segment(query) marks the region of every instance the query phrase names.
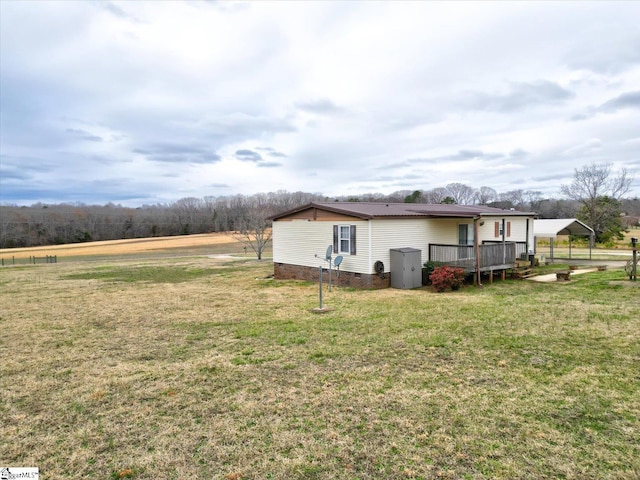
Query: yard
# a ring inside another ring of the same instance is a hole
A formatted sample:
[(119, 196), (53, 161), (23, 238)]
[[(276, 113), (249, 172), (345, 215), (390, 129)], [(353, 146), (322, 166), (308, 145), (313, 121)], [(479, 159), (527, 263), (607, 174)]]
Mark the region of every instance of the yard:
[(318, 284), (272, 280), (272, 262), (199, 256), (119, 258), (0, 268), (0, 416), (2, 423), (0, 466), (38, 466), (43, 479), (111, 478), (160, 479), (380, 479), (632, 479), (640, 477), (640, 291), (619, 269), (584, 274), (563, 285), (511, 280), (439, 295), (426, 289), (362, 291), (335, 287), (323, 297), (329, 313), (312, 313), (318, 302)]

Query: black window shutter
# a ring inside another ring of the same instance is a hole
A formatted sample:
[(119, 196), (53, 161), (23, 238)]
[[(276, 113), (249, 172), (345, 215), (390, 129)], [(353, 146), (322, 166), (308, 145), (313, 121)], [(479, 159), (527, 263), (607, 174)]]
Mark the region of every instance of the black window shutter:
[(356, 252), (356, 225), (351, 225), (350, 228), (350, 247), (351, 249), (350, 254), (355, 256)]
[(339, 237), (338, 239), (339, 226), (334, 224), (333, 229), (333, 250), (335, 254), (339, 253)]

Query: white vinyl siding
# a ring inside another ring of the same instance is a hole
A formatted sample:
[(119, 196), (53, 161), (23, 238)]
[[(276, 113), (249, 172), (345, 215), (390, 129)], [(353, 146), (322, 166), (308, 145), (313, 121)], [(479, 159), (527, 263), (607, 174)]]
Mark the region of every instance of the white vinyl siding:
[[(298, 220), (294, 221), (273, 221), (273, 262), (278, 263), (284, 263), (312, 267), (329, 266), (324, 260), (327, 247), (333, 245), (333, 239), (334, 225), (345, 225), (327, 221), (315, 221)], [(361, 269), (366, 265), (367, 256), (368, 234), (367, 221), (353, 220), (349, 225), (356, 225), (356, 255), (348, 255), (337, 252), (332, 253), (334, 259), (338, 254), (343, 255), (343, 261), (339, 268), (346, 271), (366, 273)]]
[[(481, 221), (485, 223), (479, 227), (479, 242), (488, 241), (493, 241), (502, 240), (502, 236), (496, 237), (495, 234), (495, 222), (501, 223), (504, 218), (506, 227), (506, 222), (509, 222), (510, 226), (507, 230), (509, 234), (505, 239), (506, 241), (517, 242), (527, 242), (527, 217), (487, 217), (483, 217)], [(530, 225), (529, 238), (529, 245), (532, 245), (533, 238), (532, 225)]]
[(375, 274), (373, 266), (376, 261), (382, 261), (385, 267), (386, 272), (390, 272), (390, 259), (391, 255), (390, 250), (396, 248), (412, 247), (421, 250), (421, 262), (423, 263), (427, 261), (428, 254), (427, 247), (429, 232), (427, 220), (422, 219), (400, 219), (372, 220), (372, 245), (371, 260), (368, 273)]

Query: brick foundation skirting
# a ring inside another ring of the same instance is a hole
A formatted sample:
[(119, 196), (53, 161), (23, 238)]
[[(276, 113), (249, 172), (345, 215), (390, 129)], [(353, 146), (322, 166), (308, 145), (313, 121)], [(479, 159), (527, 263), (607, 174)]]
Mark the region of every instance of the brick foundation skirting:
[[(332, 284), (335, 285), (351, 287), (362, 289), (381, 289), (390, 287), (390, 274), (386, 273), (382, 276), (356, 273), (352, 272), (342, 271), (332, 270)], [(282, 280), (304, 280), (318, 282), (319, 268), (274, 262), (274, 278)], [(329, 282), (329, 274), (328, 269), (323, 269), (323, 282)]]

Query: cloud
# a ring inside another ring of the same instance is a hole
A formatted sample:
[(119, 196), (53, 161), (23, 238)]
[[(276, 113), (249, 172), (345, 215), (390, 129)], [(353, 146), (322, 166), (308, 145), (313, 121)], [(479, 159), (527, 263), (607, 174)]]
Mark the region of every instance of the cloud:
[(272, 157), (281, 158), (285, 158), (288, 156), (287, 155), (281, 152), (275, 150), (274, 148), (270, 147), (256, 147), (256, 150), (266, 152), (266, 154)]
[(501, 159), (505, 157), (505, 155), (501, 153), (486, 153), (480, 150), (461, 150), (456, 153), (448, 155), (426, 158), (420, 158), (408, 159), (409, 162), (414, 164), (418, 163), (423, 164), (440, 164), (444, 162), (448, 163), (463, 162), (471, 160), (490, 160)]
[(217, 163), (222, 159), (221, 156), (207, 148), (198, 147), (181, 144), (158, 143), (144, 148), (135, 148), (133, 152), (144, 156), (149, 160), (157, 162), (179, 163), (208, 164)]
[(509, 157), (515, 159), (522, 159), (526, 158), (529, 154), (527, 151), (518, 148), (512, 151), (508, 154)]
[(121, 8), (117, 5), (112, 2), (108, 1), (106, 2), (97, 2), (97, 5), (99, 5), (106, 11), (118, 18), (127, 20), (138, 21), (136, 18), (128, 14)]
[[(25, 204), (46, 198), (56, 201), (87, 199), (93, 190), (97, 202), (152, 192), (160, 203), (186, 196), (250, 194), (270, 188), (311, 191), (334, 195), (360, 191), (387, 192), (402, 183), (409, 190), (437, 188), (451, 182), (490, 186), (498, 191), (532, 187), (557, 194), (553, 179), (539, 185), (531, 176), (560, 173), (562, 179), (571, 178), (571, 168), (596, 157), (631, 166), (637, 161), (639, 116), (640, 36), (637, 26), (639, 2), (606, 3), (536, 2), (517, 4), (466, 4), (467, 14), (461, 16), (459, 5), (442, 2), (216, 2), (211, 4), (198, 1), (156, 3), (105, 1), (101, 2), (3, 2), (0, 18), (0, 103), (1, 194), (21, 191)], [(558, 161), (576, 155), (570, 169)], [(599, 138), (601, 146), (586, 143)]]
[(338, 106), (330, 100), (325, 98), (326, 99), (319, 99), (315, 100), (305, 101), (296, 102), (295, 106), (299, 109), (307, 112), (322, 115), (333, 115), (341, 113), (345, 110)]
[[(584, 30), (585, 34), (577, 44), (566, 53), (565, 62), (574, 69), (586, 69), (601, 74), (618, 74), (635, 67), (640, 63), (640, 35), (637, 29), (611, 28), (611, 22), (602, 18), (597, 22), (593, 22)], [(632, 2), (628, 5), (631, 9), (625, 13), (635, 18), (640, 18), (640, 9), (636, 3)], [(604, 16), (611, 17), (613, 12), (603, 12)], [(621, 27), (623, 22), (619, 20)]]
[(262, 156), (258, 153), (248, 149), (240, 149), (235, 152), (235, 156), (238, 160), (245, 161), (254, 162), (258, 162), (262, 160)]
[(502, 94), (489, 94), (481, 92), (472, 92), (463, 96), (462, 103), (463, 106), (470, 109), (502, 113), (511, 113), (526, 109), (547, 105), (561, 104), (574, 97), (574, 93), (562, 87), (557, 83), (545, 80), (541, 80), (529, 83), (519, 82), (512, 82), (507, 92)]
[(610, 113), (615, 112), (621, 109), (629, 108), (634, 109), (640, 109), (640, 91), (633, 91), (624, 93), (606, 102), (597, 108), (596, 111)]
[(282, 165), (282, 163), (273, 161), (261, 161), (263, 162), (259, 162), (258, 165), (261, 168), (270, 168), (281, 167)]
[[(282, 162), (264, 160), (261, 154), (255, 151), (248, 149), (240, 149), (235, 152), (234, 156), (240, 161), (255, 163), (258, 168), (273, 168), (282, 166)], [(269, 156), (286, 157), (286, 155), (276, 152), (270, 147), (256, 147), (256, 150), (260, 150), (266, 152)]]
[(79, 129), (67, 128), (66, 132), (72, 135), (79, 140), (83, 140), (97, 142), (101, 142), (103, 141), (102, 137), (95, 135), (83, 130)]
[(603, 146), (602, 141), (598, 138), (592, 138), (577, 145), (575, 145), (561, 152), (561, 155), (566, 156), (583, 156), (594, 152), (601, 151)]
[(624, 109), (636, 109), (640, 110), (640, 91), (633, 91), (623, 93), (611, 99), (596, 107), (589, 107), (586, 112), (573, 115), (570, 120), (577, 121), (587, 120), (599, 114), (608, 114), (617, 112)]
[(5, 165), (4, 159), (0, 164), (0, 176), (2, 179), (2, 183), (6, 186), (7, 183), (15, 183), (15, 181), (24, 182), (28, 181), (32, 177), (26, 170), (17, 168), (11, 165)]

